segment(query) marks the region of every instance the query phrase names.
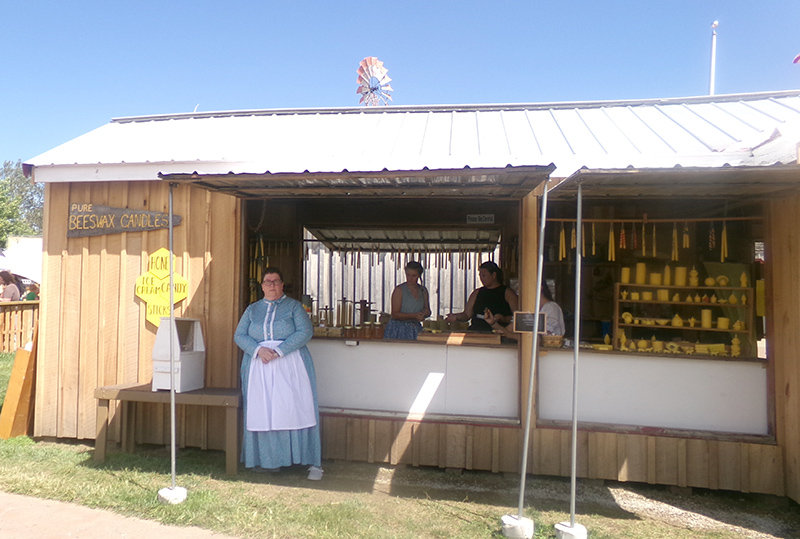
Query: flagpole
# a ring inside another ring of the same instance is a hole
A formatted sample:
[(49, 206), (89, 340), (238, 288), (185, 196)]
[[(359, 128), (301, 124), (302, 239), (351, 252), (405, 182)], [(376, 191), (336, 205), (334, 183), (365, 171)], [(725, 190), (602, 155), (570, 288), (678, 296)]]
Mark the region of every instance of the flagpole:
[(711, 63), (710, 72), (709, 95), (715, 95), (715, 82), (716, 60), (716, 46), (717, 34), (716, 29), (719, 25), (718, 21), (715, 21), (711, 24), (712, 32)]

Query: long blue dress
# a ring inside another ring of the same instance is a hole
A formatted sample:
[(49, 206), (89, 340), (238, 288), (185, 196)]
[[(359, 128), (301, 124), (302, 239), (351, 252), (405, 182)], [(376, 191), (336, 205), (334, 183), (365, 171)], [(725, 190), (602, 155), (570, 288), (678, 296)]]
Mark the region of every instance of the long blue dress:
[[(315, 372), (311, 355), (306, 345), (313, 335), (313, 327), (308, 315), (300, 302), (284, 296), (275, 301), (261, 300), (248, 306), (239, 323), (233, 339), (244, 352), (241, 370), (242, 387), (245, 418), (247, 413), (247, 395), (251, 360), (259, 342), (267, 340), (283, 340), (278, 349), (279, 354), (284, 355), (296, 350), (300, 352), (310, 380), (317, 423), (313, 427), (296, 430), (254, 432), (244, 429), (241, 460), (246, 467), (277, 468), (297, 464), (321, 466), (321, 448), (318, 399)], [(268, 315), (271, 319), (274, 311), (275, 316), (271, 325), (267, 323), (267, 335), (264, 322)]]

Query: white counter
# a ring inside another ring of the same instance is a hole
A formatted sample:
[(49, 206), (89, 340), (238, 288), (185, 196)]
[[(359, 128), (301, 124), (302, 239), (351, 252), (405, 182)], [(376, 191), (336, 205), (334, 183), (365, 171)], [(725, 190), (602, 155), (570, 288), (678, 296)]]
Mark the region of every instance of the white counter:
[(454, 346), (416, 342), (410, 343), (374, 340), (348, 341), (333, 339), (313, 339), (308, 345), (313, 357), (316, 372), (320, 407), (325, 409), (398, 413), (415, 420), (432, 414), (519, 420), (519, 369), (517, 348), (508, 346), (483, 347), (479, 346)]
[[(593, 353), (588, 351), (579, 355), (578, 420), (596, 423), (762, 435), (768, 434), (768, 395), (767, 370), (763, 362), (670, 357), (658, 355), (638, 355), (626, 353)], [(538, 378), (538, 418), (546, 420), (572, 420), (572, 368), (574, 355), (572, 350), (550, 350), (540, 360)]]

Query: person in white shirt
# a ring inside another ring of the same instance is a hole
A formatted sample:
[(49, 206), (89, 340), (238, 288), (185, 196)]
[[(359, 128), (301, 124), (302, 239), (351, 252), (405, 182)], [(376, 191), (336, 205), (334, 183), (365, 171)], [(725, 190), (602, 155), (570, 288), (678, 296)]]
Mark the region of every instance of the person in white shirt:
[(544, 313), (546, 317), (545, 328), (547, 334), (559, 335), (563, 336), (565, 333), (565, 324), (562, 310), (559, 305), (555, 302), (549, 289), (546, 285), (543, 285), (541, 291), (541, 305), (540, 312)]

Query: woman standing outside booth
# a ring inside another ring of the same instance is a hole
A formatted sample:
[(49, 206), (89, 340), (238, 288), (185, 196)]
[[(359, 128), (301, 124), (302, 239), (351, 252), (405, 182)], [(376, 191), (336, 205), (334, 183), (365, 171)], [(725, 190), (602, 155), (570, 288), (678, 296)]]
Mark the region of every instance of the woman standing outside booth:
[(266, 268), (261, 283), (265, 298), (248, 306), (239, 323), (233, 339), (244, 352), (241, 370), (245, 425), (243, 436), (242, 459), (246, 467), (277, 472), (282, 467), (298, 464), (310, 465), (308, 480), (322, 480), (319, 414), (315, 372), (311, 355), (306, 345), (313, 335), (313, 328), (309, 317), (301, 303), (284, 295), (282, 273), (276, 268)]

